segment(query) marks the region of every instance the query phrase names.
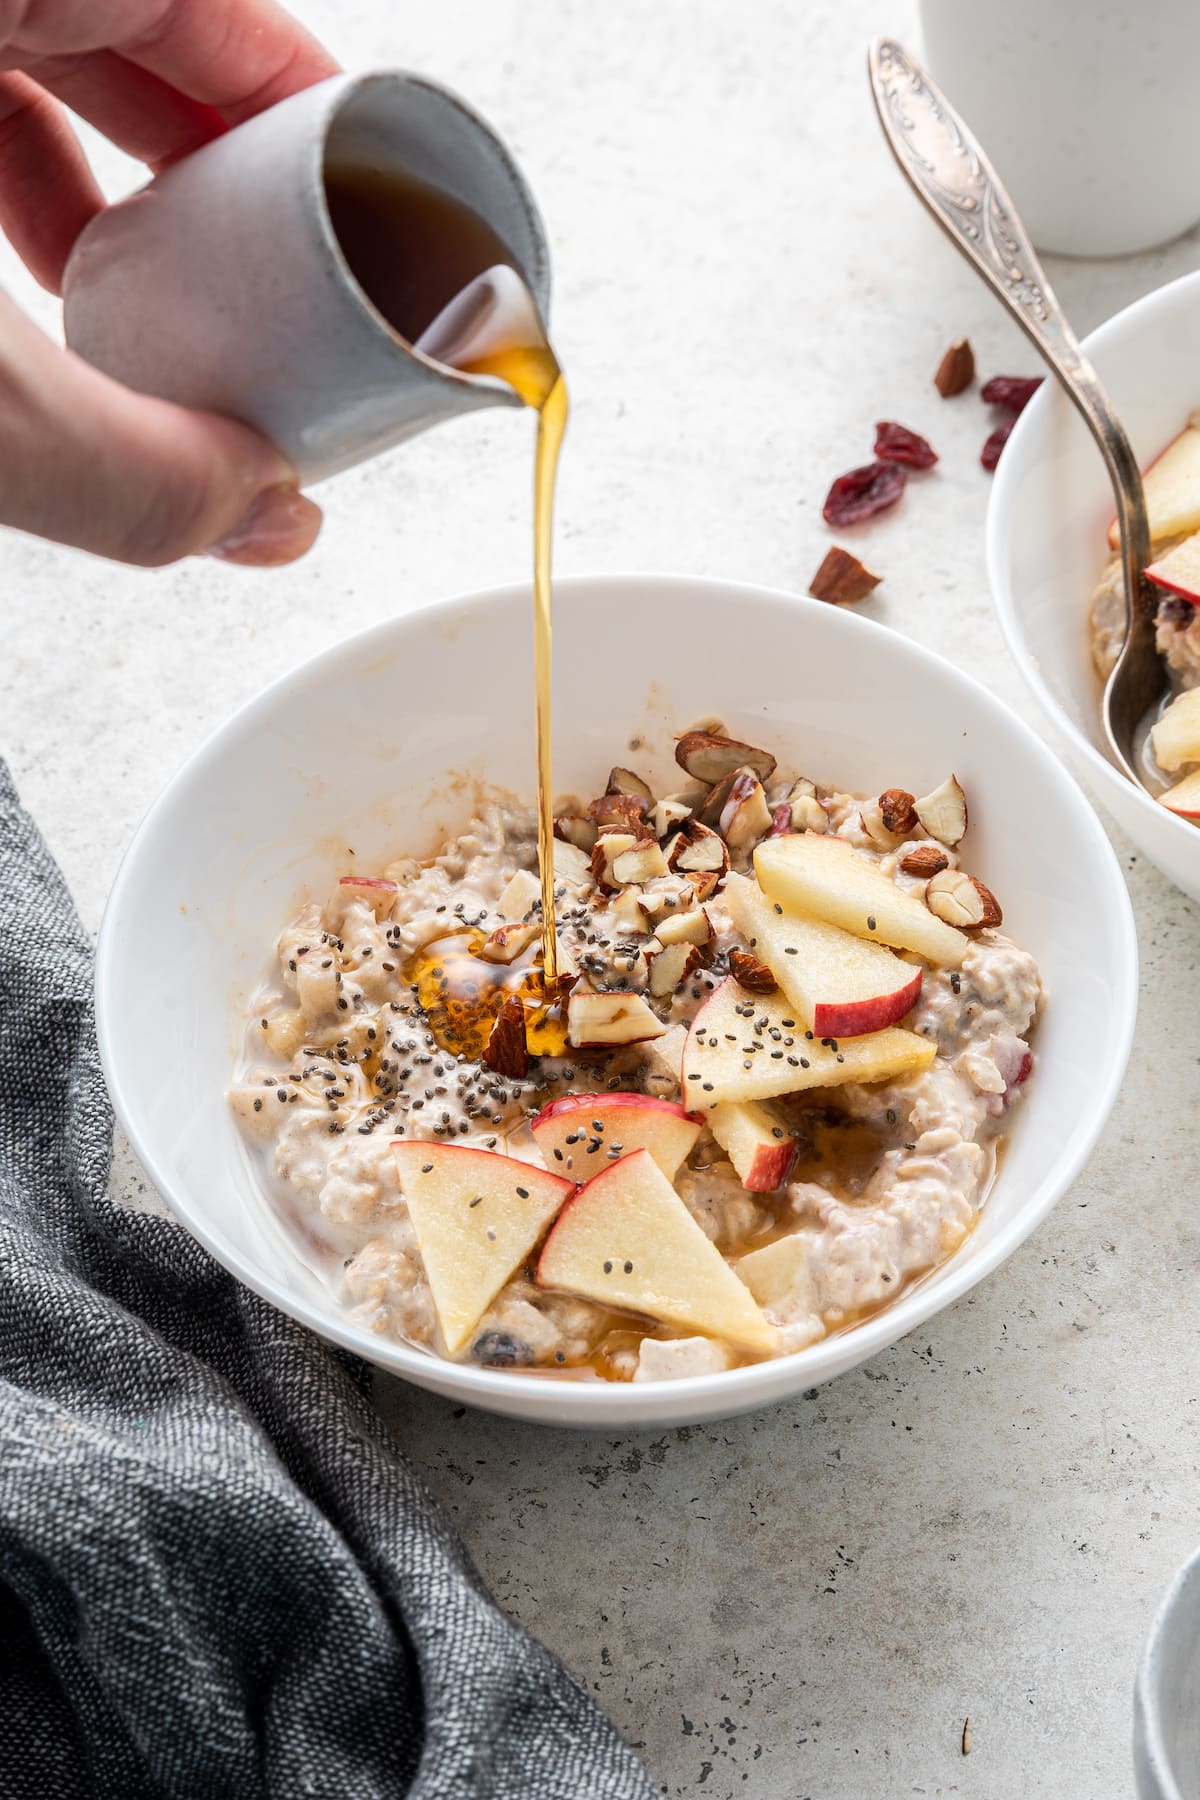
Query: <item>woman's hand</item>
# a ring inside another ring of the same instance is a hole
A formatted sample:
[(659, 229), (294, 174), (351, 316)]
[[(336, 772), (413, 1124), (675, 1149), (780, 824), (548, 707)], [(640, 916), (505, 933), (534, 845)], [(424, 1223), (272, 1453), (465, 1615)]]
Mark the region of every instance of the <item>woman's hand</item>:
[[(41, 284), (58, 293), (67, 256), (80, 230), (105, 205), (65, 111), (67, 105), (155, 172), (236, 123), (336, 71), (334, 61), (272, 0), (0, 0), (0, 227)], [(320, 510), (297, 492), (294, 470), (265, 439), (241, 424), (131, 392), (54, 343), (0, 293), (0, 522), (125, 562), (154, 567), (203, 550), (254, 566), (290, 562), (309, 548), (320, 527)]]

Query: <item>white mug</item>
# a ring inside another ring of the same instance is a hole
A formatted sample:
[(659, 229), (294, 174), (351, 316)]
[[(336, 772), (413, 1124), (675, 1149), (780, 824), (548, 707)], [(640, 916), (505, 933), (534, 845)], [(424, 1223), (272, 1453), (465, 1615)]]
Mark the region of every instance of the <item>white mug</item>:
[(1039, 249), (1077, 256), (1114, 256), (1144, 250), (1174, 238), (1200, 220), (1200, 163), (1196, 124), (1197, 91), (1200, 87), (1200, 0), (919, 0), (925, 63), (990, 157)]
[(242, 419), (272, 440), (292, 461), (302, 482), (319, 480), (465, 410), (521, 402), (506, 383), (451, 370), (411, 346), (379, 313), (351, 274), (333, 231), (324, 190), (326, 157), (412, 177), (442, 190), (480, 215), (503, 242), (545, 319), (549, 296), (549, 253), (537, 208), (513, 157), (482, 119), (450, 91), (412, 74), (338, 75), (287, 99), (205, 146), (90, 222), (74, 247), (63, 282), (66, 342), (90, 363), (139, 391)]

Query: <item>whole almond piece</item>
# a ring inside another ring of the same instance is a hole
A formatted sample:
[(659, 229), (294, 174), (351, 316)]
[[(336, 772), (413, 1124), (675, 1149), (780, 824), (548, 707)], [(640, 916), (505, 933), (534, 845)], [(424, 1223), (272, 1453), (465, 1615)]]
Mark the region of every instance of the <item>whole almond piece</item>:
[(832, 604), (852, 604), (862, 600), (881, 583), (882, 577), (873, 573), (856, 557), (836, 544), (826, 554), (809, 584), (808, 591), (810, 596)]
[(770, 969), (759, 959), (746, 951), (732, 950), (729, 956), (729, 968), (731, 974), (740, 987), (749, 992), (757, 994), (768, 994), (777, 991), (778, 984)]
[(967, 389), (975, 378), (975, 358), (968, 339), (960, 338), (951, 344), (942, 358), (934, 378), (936, 388), (943, 398), (953, 397)]
[(935, 916), (960, 929), (975, 929), (998, 926), (1002, 921), (1002, 911), (993, 894), (983, 883), (961, 870), (946, 869), (932, 877), (926, 888), (926, 903)]
[(943, 849), (933, 843), (926, 843), (914, 847), (902, 859), (899, 866), (902, 871), (910, 875), (928, 878), (937, 874), (949, 866), (949, 857)]

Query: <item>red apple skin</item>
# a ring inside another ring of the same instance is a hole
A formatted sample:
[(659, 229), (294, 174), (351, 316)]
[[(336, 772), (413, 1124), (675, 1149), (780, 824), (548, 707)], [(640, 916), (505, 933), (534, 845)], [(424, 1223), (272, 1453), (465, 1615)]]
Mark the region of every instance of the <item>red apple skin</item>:
[(339, 886), (349, 886), (394, 892), (398, 891), (397, 884), (381, 878), (353, 875), (346, 875), (339, 878)]
[(914, 969), (911, 981), (891, 994), (845, 1003), (817, 1003), (814, 1009), (813, 1031), (817, 1037), (849, 1038), (884, 1029), (898, 1022), (915, 1006), (922, 990), (923, 970)]
[(1148, 567), (1145, 575), (1158, 587), (1188, 601), (1194, 606), (1200, 605), (1200, 593), (1179, 584), (1152, 572), (1152, 567)]
[(1191, 819), (1200, 818), (1200, 803), (1195, 808), (1184, 808), (1177, 806), (1166, 806), (1165, 810), (1169, 810), (1178, 816)]
[(641, 1108), (664, 1112), (691, 1123), (702, 1123), (702, 1115), (690, 1113), (681, 1105), (637, 1092), (607, 1092), (602, 1094), (562, 1095), (546, 1104), (531, 1122), (531, 1129), (536, 1133), (537, 1128), (550, 1119), (574, 1112), (593, 1113), (600, 1118), (615, 1110)]
[(742, 1184), (748, 1192), (773, 1193), (787, 1181), (798, 1154), (798, 1146), (795, 1141), (789, 1139), (771, 1147), (757, 1146), (750, 1168)]

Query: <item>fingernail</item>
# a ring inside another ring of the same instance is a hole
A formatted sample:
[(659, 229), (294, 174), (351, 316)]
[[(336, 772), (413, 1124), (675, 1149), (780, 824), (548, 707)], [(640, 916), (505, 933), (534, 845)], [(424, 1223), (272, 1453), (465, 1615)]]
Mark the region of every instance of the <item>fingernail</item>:
[(308, 550), (318, 534), (322, 520), (321, 510), (293, 486), (281, 485), (260, 492), (231, 531), (204, 554), (244, 566), (267, 567), (291, 563)]

